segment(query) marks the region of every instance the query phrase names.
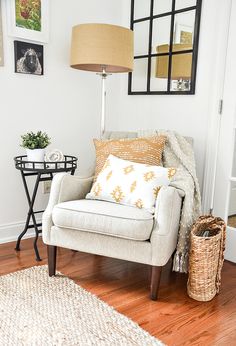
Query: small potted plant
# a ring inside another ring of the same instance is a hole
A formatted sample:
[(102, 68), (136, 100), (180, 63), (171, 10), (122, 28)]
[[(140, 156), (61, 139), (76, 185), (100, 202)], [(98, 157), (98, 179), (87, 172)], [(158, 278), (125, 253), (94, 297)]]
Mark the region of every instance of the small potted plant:
[(21, 146), (26, 149), (26, 150), (28, 161), (40, 162), (44, 162), (45, 148), (50, 144), (50, 140), (49, 136), (41, 131), (36, 132), (38, 133), (29, 132), (21, 136), (22, 140), (22, 142)]

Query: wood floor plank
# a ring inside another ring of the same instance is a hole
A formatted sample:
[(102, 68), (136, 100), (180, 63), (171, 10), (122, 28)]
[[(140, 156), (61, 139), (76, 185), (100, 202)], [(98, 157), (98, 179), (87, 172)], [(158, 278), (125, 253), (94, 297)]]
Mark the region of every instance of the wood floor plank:
[[(59, 249), (58, 254), (57, 269), (80, 285), (106, 302), (136, 322), (143, 328), (170, 346), (236, 346), (236, 264), (225, 262), (222, 274), (222, 285), (220, 294), (210, 302), (197, 302), (188, 297), (186, 290), (187, 276), (183, 274), (179, 274), (171, 272), (171, 262), (164, 268), (160, 286), (159, 300), (157, 302), (149, 300), (149, 290), (150, 268), (144, 265), (63, 249)], [(14, 243), (0, 244), (0, 276), (5, 274), (37, 265), (47, 264), (46, 246), (39, 239), (39, 250), (43, 261), (36, 263), (31, 239), (23, 240), (20, 253), (14, 250)]]

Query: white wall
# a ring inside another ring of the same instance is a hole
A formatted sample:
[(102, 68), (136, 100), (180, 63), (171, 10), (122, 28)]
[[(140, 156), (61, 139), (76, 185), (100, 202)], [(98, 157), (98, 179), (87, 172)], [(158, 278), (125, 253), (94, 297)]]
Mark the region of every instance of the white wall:
[[(92, 142), (92, 138), (99, 135), (100, 95), (100, 81), (95, 74), (77, 71), (69, 68), (69, 51), (71, 27), (76, 24), (87, 22), (103, 22), (129, 26), (130, 12), (130, 0), (118, 0), (114, 1), (104, 0), (97, 1), (93, 0), (71, 0), (67, 2), (60, 0), (51, 0), (50, 33), (50, 42), (45, 47), (45, 77), (14, 74), (14, 62), (13, 39), (7, 35), (5, 9), (5, 5), (8, 0), (3, 0), (3, 19), (5, 62), (5, 66), (0, 68), (0, 146), (1, 154), (0, 185), (0, 241), (10, 239), (21, 231), (27, 210), (27, 205), (19, 172), (14, 169), (13, 156), (25, 153), (19, 146), (21, 134), (27, 131), (41, 129), (47, 131), (52, 138), (51, 148), (57, 148), (68, 154), (79, 155), (79, 174), (85, 174), (93, 160), (94, 154)], [(114, 130), (132, 130), (154, 128), (172, 129), (185, 135), (194, 137), (197, 163), (197, 172), (202, 186), (205, 154), (205, 146), (209, 120), (209, 114), (212, 110), (212, 104), (216, 110), (217, 99), (212, 96), (211, 90), (215, 89), (215, 85), (222, 82), (221, 78), (217, 81), (216, 57), (214, 53), (222, 51), (218, 45), (219, 32), (225, 24), (218, 7), (219, 3), (212, 0), (204, 0), (202, 11), (196, 95), (188, 96), (127, 96), (127, 76), (112, 75), (108, 80), (108, 91), (107, 128)], [(40, 195), (37, 204), (40, 208), (46, 205), (47, 196), (43, 196), (40, 188)]]
[[(202, 7), (202, 12), (199, 49), (197, 78), (196, 83), (196, 94), (186, 96), (144, 95), (127, 95), (128, 84), (126, 75), (121, 77), (119, 107), (115, 108), (108, 125), (112, 129), (126, 130), (147, 129), (151, 128), (155, 129), (159, 128), (175, 130), (184, 135), (193, 137), (197, 164), (197, 173), (202, 187), (203, 183), (203, 177), (207, 131), (209, 116), (209, 102), (217, 102), (217, 100), (211, 100), (212, 89), (216, 86), (212, 84), (215, 68), (215, 63), (216, 59), (215, 52), (217, 48), (217, 36), (219, 29), (219, 17), (218, 8), (214, 0), (204, 0)], [(128, 25), (130, 18), (130, 2), (123, 0), (123, 25)], [(225, 24), (221, 21), (222, 28)]]
[[(77, 155), (79, 159), (79, 174), (84, 174), (91, 163), (94, 155), (92, 142), (92, 138), (98, 136), (99, 132), (100, 98), (100, 80), (95, 74), (77, 71), (69, 67), (69, 54), (71, 27), (76, 24), (88, 22), (100, 22), (120, 24), (121, 12), (119, 1), (100, 0), (98, 4), (93, 0), (71, 0), (67, 2), (60, 0), (50, 0), (50, 42), (45, 45), (45, 76), (37, 76), (14, 74), (14, 60), (13, 39), (7, 35), (7, 30), (5, 6), (8, 0), (4, 0), (2, 5), (5, 61), (5, 66), (0, 68), (0, 150), (1, 154), (0, 185), (0, 241), (9, 239), (21, 231), (22, 224), (25, 219), (27, 210), (27, 204), (19, 172), (14, 169), (13, 156), (24, 154), (24, 150), (20, 147), (20, 135), (27, 131), (40, 129), (47, 132), (52, 138), (51, 148), (61, 149), (64, 153)], [(40, 208), (45, 206), (48, 196), (43, 196), (41, 187), (37, 204)], [(110, 88), (115, 89), (116, 79), (110, 78)], [(110, 103), (114, 97), (111, 93)]]

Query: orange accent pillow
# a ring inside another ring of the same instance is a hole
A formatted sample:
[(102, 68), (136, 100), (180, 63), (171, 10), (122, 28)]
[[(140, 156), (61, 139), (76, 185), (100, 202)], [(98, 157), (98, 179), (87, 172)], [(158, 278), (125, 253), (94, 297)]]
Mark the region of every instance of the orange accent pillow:
[(162, 166), (162, 155), (164, 148), (166, 140), (166, 136), (155, 136), (151, 137), (144, 137), (128, 139), (119, 139), (103, 140), (93, 139), (94, 143), (96, 152), (96, 157), (95, 180), (103, 168), (106, 161), (109, 155), (111, 154), (125, 160), (133, 161), (133, 162), (146, 164), (149, 165)]

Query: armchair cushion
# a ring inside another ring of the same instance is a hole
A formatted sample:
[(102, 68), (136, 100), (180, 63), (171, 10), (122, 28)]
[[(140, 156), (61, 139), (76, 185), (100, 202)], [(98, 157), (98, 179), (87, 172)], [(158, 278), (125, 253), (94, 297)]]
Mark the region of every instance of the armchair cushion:
[(121, 205), (109, 202), (82, 199), (82, 200), (71, 201), (58, 204), (53, 208), (52, 215), (53, 224), (58, 227), (96, 233), (133, 240), (144, 241), (150, 239), (150, 238), (154, 223), (154, 216), (146, 210), (128, 206)]

